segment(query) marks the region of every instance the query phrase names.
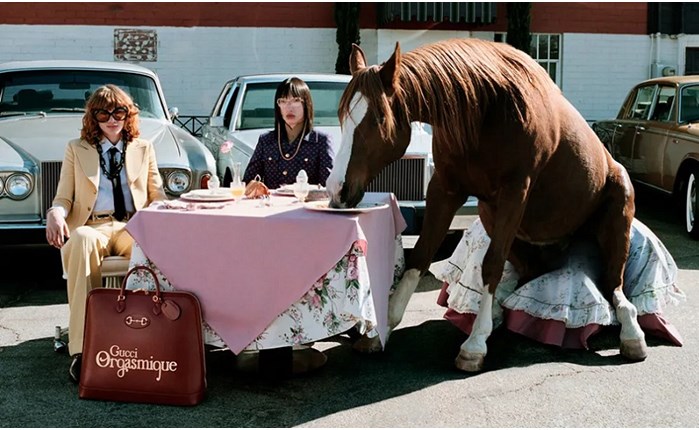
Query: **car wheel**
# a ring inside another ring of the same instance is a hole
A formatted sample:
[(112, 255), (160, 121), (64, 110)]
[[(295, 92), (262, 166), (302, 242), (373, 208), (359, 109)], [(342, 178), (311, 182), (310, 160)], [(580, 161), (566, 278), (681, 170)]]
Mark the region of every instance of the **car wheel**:
[(694, 239), (699, 239), (699, 214), (697, 210), (697, 188), (699, 185), (699, 168), (693, 168), (687, 179), (687, 182), (685, 190), (685, 216), (686, 230), (690, 237)]

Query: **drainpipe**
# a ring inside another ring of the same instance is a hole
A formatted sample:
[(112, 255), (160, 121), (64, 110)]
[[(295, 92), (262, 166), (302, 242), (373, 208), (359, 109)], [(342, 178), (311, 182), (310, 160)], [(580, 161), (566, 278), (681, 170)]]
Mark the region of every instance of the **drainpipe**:
[[(651, 41), (651, 46), (649, 54), (649, 66), (648, 73), (649, 79), (653, 77), (653, 64), (658, 64), (660, 61), (660, 42), (659, 40), (662, 33), (658, 32), (650, 35)], [(653, 61), (653, 57), (655, 57), (655, 61)]]

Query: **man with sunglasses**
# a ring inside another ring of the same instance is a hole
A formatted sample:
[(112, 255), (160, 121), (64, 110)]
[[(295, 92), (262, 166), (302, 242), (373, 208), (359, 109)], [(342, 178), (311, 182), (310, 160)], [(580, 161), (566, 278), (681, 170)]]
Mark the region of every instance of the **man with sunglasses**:
[(127, 220), (138, 210), (166, 197), (156, 161), (154, 148), (151, 142), (139, 138), (138, 111), (131, 97), (116, 85), (107, 85), (97, 89), (87, 101), (80, 138), (69, 142), (66, 149), (56, 195), (47, 214), (46, 238), (49, 244), (61, 250), (64, 275), (66, 279), (70, 314), (69, 325), (69, 352), (73, 358), (69, 371), (72, 380), (78, 383), (80, 372), (86, 297), (91, 288), (101, 287), (101, 262), (104, 257), (113, 255), (130, 256), (133, 240), (125, 228)]

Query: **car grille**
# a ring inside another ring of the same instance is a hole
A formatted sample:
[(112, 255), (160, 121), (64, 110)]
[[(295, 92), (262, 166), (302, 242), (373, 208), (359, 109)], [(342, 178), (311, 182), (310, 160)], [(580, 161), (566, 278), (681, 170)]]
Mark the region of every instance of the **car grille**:
[(62, 162), (58, 161), (54, 161), (50, 162), (41, 162), (41, 190), (42, 194), (41, 199), (41, 211), (42, 217), (45, 216), (47, 209), (51, 207), (54, 198), (57, 190), (57, 186), (59, 181)]
[(424, 200), (425, 194), (425, 176), (426, 158), (404, 157), (386, 166), (372, 182), (368, 186), (366, 191), (373, 192), (392, 192), (398, 200), (410, 200), (417, 201)]
[[(425, 172), (426, 158), (402, 158), (385, 167), (380, 173), (369, 185), (366, 191), (371, 192), (392, 192), (398, 200), (410, 200), (417, 201), (424, 200), (425, 192)], [(58, 161), (41, 163), (42, 217), (51, 206), (57, 190), (62, 162)]]

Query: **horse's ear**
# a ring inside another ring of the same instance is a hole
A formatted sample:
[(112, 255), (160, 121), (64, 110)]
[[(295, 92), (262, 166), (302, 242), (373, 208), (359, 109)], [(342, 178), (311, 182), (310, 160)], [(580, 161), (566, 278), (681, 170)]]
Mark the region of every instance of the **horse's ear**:
[(384, 88), (388, 95), (392, 95), (398, 85), (398, 74), (397, 72), (400, 66), (401, 58), (400, 47), (397, 41), (394, 52), (390, 58), (383, 64), (379, 73)]
[(359, 70), (365, 68), (367, 64), (365, 56), (362, 50), (359, 45), (352, 43), (352, 50), (350, 58), (350, 69), (352, 76)]

